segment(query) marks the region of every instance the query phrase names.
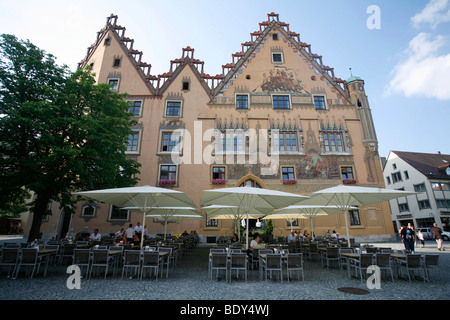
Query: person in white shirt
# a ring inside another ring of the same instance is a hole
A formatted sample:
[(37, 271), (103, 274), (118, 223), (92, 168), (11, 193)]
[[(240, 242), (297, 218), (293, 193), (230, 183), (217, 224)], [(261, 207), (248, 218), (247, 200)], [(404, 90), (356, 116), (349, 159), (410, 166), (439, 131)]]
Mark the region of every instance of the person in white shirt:
[(93, 233), (91, 234), (89, 239), (93, 241), (100, 241), (101, 239), (101, 235), (97, 232), (100, 230), (96, 229), (95, 229)]
[(134, 234), (135, 232), (133, 228), (132, 229), (132, 224), (129, 224), (129, 228), (125, 230), (126, 240), (127, 238), (127, 243), (133, 243), (134, 239)]
[(135, 228), (134, 227), (135, 232), (139, 233), (140, 235), (142, 232), (143, 227), (140, 225), (140, 222), (137, 222), (137, 224)]
[(253, 237), (253, 239), (250, 244), (250, 248), (258, 248), (259, 246), (260, 238), (258, 234), (254, 234)]

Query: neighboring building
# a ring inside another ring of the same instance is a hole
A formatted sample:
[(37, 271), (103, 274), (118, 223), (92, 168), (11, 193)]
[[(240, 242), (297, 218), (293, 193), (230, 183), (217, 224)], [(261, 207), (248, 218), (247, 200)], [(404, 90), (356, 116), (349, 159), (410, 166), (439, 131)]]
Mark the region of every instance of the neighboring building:
[(399, 230), (401, 226), (410, 223), (417, 228), (422, 227), (432, 227), (434, 223), (447, 231), (450, 231), (449, 227), (450, 217), (450, 155), (446, 155), (439, 152), (435, 154), (411, 152), (391, 151), (389, 155), (383, 171), (386, 181), (386, 187), (390, 189), (410, 191), (416, 191), (416, 195), (396, 199), (390, 201), (393, 222), (395, 230)]
[[(362, 78), (352, 76), (348, 81), (335, 77), (333, 69), (323, 64), (321, 56), (312, 52), (310, 45), (300, 41), (300, 35), (290, 30), (288, 24), (280, 21), (278, 14), (270, 13), (266, 22), (259, 23), (259, 30), (251, 34), (250, 40), (242, 44), (242, 51), (232, 55), (232, 61), (222, 66), (223, 74), (212, 76), (205, 73), (203, 61), (197, 59), (192, 48), (183, 48), (181, 57), (170, 61), (170, 71), (158, 76), (151, 75), (151, 65), (142, 61), (142, 55), (133, 40), (125, 36), (125, 28), (117, 24), (117, 16), (108, 16), (106, 26), (98, 32), (95, 43), (90, 47), (80, 67), (91, 66), (98, 82), (114, 84), (113, 90), (127, 94), (131, 109), (139, 123), (129, 137), (128, 155), (142, 164), (139, 184), (169, 187), (185, 192), (196, 204), (200, 203), (202, 191), (207, 189), (248, 185), (306, 195), (314, 191), (344, 183), (355, 183), (360, 186), (385, 187), (374, 125)], [(99, 228), (101, 233), (113, 232), (141, 220), (140, 215), (101, 204), (91, 207), (86, 203), (79, 203), (73, 216), (59, 212), (55, 203), (54, 215), (42, 224), (42, 231), (50, 236), (61, 236)], [(358, 241), (394, 238), (388, 201), (350, 212), (350, 234)], [(203, 241), (213, 241), (219, 236), (233, 234), (232, 221), (208, 219), (204, 222), (192, 220), (182, 222), (181, 226), (169, 225), (169, 233), (197, 230)], [(316, 217), (315, 222), (315, 235), (323, 235), (329, 229), (345, 234), (344, 212), (326, 217)], [(286, 222), (274, 221), (274, 235), (288, 235), (290, 228)], [(147, 225), (149, 234), (158, 234), (164, 228), (149, 218)], [(299, 220), (296, 224), (300, 230), (310, 229), (308, 220)]]

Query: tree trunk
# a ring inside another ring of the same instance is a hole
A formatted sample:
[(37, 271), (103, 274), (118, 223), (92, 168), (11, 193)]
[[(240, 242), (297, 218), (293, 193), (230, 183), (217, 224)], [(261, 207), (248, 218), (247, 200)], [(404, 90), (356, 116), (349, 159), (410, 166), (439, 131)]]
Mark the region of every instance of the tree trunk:
[(42, 219), (42, 218), (45, 214), (47, 210), (47, 206), (50, 201), (50, 197), (44, 192), (38, 192), (35, 204), (33, 211), (33, 219), (28, 238), (28, 242), (31, 242), (35, 240), (40, 238), (40, 230)]

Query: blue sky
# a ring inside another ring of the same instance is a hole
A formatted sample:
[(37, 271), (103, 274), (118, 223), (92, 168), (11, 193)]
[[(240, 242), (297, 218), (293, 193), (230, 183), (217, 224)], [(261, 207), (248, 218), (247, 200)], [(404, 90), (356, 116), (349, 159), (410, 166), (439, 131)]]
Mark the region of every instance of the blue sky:
[[(181, 57), (182, 49), (188, 46), (195, 49), (195, 58), (205, 61), (205, 72), (214, 75), (222, 72), (222, 65), (232, 61), (231, 55), (241, 50), (241, 43), (250, 41), (250, 33), (259, 30), (259, 23), (267, 20), (267, 14), (273, 12), (279, 14), (280, 21), (288, 23), (292, 31), (300, 34), (301, 41), (311, 44), (312, 52), (323, 56), (323, 63), (335, 69), (335, 75), (343, 79), (350, 78), (350, 72), (364, 79), (379, 141), (379, 152), (382, 157), (387, 157), (390, 150), (450, 154), (449, 130), (450, 106), (450, 0), (386, 0), (382, 1), (350, 0), (280, 0), (276, 2), (263, 0), (195, 1), (169, 0), (160, 1), (152, 0), (59, 0), (43, 0), (39, 1), (21, 0), (10, 1), (0, 0), (0, 32), (13, 34), (22, 39), (28, 39), (36, 45), (57, 57), (58, 63), (67, 65), (73, 70), (84, 57), (87, 49), (95, 41), (97, 33), (106, 24), (106, 17), (113, 13), (118, 15), (118, 24), (126, 27), (126, 36), (135, 40), (134, 48), (143, 51), (143, 61), (152, 64), (151, 74), (157, 75), (169, 71), (170, 60)], [(367, 11), (372, 4), (379, 7), (380, 29), (369, 29), (366, 22), (373, 17), (374, 11)]]

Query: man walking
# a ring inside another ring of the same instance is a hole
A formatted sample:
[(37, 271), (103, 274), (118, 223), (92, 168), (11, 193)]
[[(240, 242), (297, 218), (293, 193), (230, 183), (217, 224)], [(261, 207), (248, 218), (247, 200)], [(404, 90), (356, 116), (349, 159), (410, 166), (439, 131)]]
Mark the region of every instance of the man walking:
[(434, 223), (433, 226), (434, 227), (430, 230), (433, 235), (433, 236), (437, 243), (437, 249), (440, 251), (445, 251), (445, 249), (443, 247), (443, 243), (442, 234), (441, 236), (442, 231), (438, 226), (437, 228), (437, 223)]

